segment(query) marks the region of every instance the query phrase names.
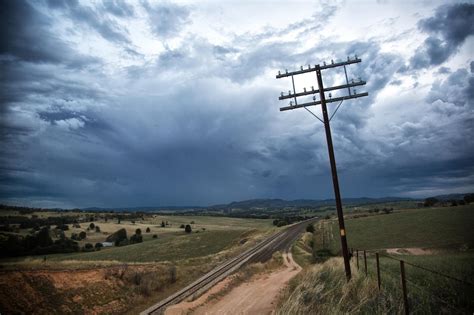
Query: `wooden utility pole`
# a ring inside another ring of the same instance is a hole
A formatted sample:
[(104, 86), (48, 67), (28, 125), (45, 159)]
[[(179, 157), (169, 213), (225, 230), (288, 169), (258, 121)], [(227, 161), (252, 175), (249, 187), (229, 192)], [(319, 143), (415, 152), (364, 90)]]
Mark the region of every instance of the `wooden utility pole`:
[[(342, 252), (347, 280), (351, 279), (350, 259), (347, 241), (347, 234), (344, 223), (342, 204), (333, 145), (330, 126), (330, 121), (339, 108), (343, 101), (368, 95), (368, 93), (363, 93), (357, 94), (355, 91), (351, 92), (351, 88), (366, 84), (366, 82), (361, 80), (354, 82), (354, 80), (350, 83), (347, 77), (346, 65), (362, 62), (357, 56), (353, 60), (348, 57), (346, 61), (328, 64), (324, 63), (322, 66), (318, 64), (313, 67), (309, 66), (293, 72), (278, 73), (277, 78), (291, 77), (292, 80), (293, 94), (290, 90), (287, 96), (282, 92), (278, 100), (290, 99), (294, 100), (295, 104), (291, 101), (289, 106), (280, 108), (280, 111), (292, 110), (299, 108), (304, 108), (320, 121), (324, 124), (328, 149), (334, 191), (338, 218)], [(347, 84), (324, 88), (321, 70), (338, 67), (344, 67), (346, 83)], [(314, 90), (314, 86), (309, 90), (305, 89), (301, 92), (296, 92), (294, 76), (315, 71), (317, 82), (318, 90)], [(325, 92), (335, 91), (348, 89), (348, 95), (333, 98), (329, 92), (329, 99), (326, 98)], [(313, 95), (313, 102), (299, 103), (297, 98), (312, 94), (319, 94), (319, 98), (318, 102)], [(322, 111), (323, 119), (320, 118), (306, 107), (321, 105)], [(330, 118), (327, 108), (327, 103), (340, 102), (336, 109)]]

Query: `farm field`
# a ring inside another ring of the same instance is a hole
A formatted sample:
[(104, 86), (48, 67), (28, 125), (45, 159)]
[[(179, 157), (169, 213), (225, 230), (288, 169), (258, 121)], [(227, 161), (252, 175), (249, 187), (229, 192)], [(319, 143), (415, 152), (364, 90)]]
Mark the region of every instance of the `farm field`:
[[(51, 314), (94, 312), (105, 313), (126, 313), (135, 314), (162, 298), (183, 287), (211, 269), (223, 260), (244, 250), (275, 229), (271, 220), (197, 216), (178, 216), (146, 215), (141, 219), (122, 217), (120, 225), (116, 219), (105, 219), (102, 213), (94, 213), (95, 218), (92, 222), (84, 219), (92, 214), (78, 214), (80, 228), (71, 226), (64, 233), (68, 238), (74, 233), (85, 232), (87, 238), (78, 242), (81, 247), (88, 243), (103, 242), (109, 235), (122, 228), (126, 230), (129, 237), (138, 229), (142, 230), (143, 242), (129, 245), (108, 247), (93, 251), (17, 257), (0, 259), (0, 309), (7, 311), (21, 309), (27, 312), (40, 308), (46, 313)], [(186, 233), (180, 225), (192, 225), (192, 233)], [(12, 234), (27, 235), (30, 229), (20, 229)], [(91, 222), (100, 227), (100, 231), (88, 227)], [(45, 218), (58, 214), (51, 211)]]
[[(377, 214), (345, 219), (350, 248), (358, 249), (359, 265), (355, 253), (351, 260), (353, 280), (346, 289), (342, 258), (330, 258), (340, 252), (338, 225), (334, 219), (321, 221), (317, 224), (313, 238), (308, 232), (293, 247), (293, 255), (306, 266), (305, 273), (294, 280), (282, 299), (279, 313), (292, 312), (312, 312), (316, 314), (345, 312), (378, 313), (403, 313), (404, 307), (400, 282), (400, 260), (404, 260), (409, 304), (413, 313), (472, 313), (474, 306), (472, 299), (474, 292), (474, 234), (471, 227), (474, 223), (474, 204), (465, 206), (430, 208), (403, 210), (388, 214)], [(381, 291), (377, 286), (377, 278), (375, 252), (380, 252)], [(308, 300), (304, 298), (308, 287), (316, 286), (316, 282), (321, 285), (319, 292), (313, 292), (317, 296)], [(368, 276), (366, 276), (362, 249), (367, 251), (367, 268)], [(342, 294), (343, 290), (352, 294)], [(320, 263), (314, 264), (314, 258)]]
[[(462, 247), (473, 248), (474, 244), (474, 204), (465, 206), (403, 210), (389, 214), (379, 214), (371, 216), (345, 220), (349, 247), (361, 249), (377, 249), (418, 247), (429, 248), (458, 249)], [(333, 220), (328, 228), (333, 232), (329, 237), (331, 250), (336, 250), (340, 247), (337, 221)]]

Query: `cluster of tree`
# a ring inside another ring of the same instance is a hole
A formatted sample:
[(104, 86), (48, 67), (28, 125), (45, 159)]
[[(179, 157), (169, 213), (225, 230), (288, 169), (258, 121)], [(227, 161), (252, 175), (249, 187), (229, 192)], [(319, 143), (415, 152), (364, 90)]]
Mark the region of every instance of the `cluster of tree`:
[(192, 228), (190, 224), (184, 225), (185, 224), (182, 224), (181, 223), (180, 228), (184, 229), (186, 233), (190, 233), (192, 232)]
[(424, 208), (425, 207), (442, 206), (454, 206), (470, 204), (470, 203), (474, 202), (474, 193), (470, 193), (463, 196), (463, 199), (459, 199), (439, 200), (438, 198), (434, 197), (430, 197), (425, 199), (423, 203)]
[(87, 238), (87, 235), (85, 231), (81, 231), (80, 233), (72, 233), (71, 235), (71, 239), (74, 240), (79, 241)]
[(371, 209), (369, 209), (368, 212), (371, 213), (379, 213), (381, 211), (386, 214), (389, 214), (393, 212), (393, 208), (385, 208), (385, 207), (382, 209), (377, 208)]
[(297, 222), (305, 220), (309, 218), (309, 217), (297, 215), (298, 216), (286, 216), (283, 218), (277, 218), (273, 220), (273, 225), (279, 227), (291, 224)]
[(139, 228), (135, 230), (135, 234), (130, 237), (130, 239), (128, 239), (126, 229), (122, 228), (110, 235), (106, 238), (106, 242), (112, 242), (117, 246), (123, 246), (131, 244), (139, 243), (143, 242), (143, 238), (141, 229), (139, 229)]
[(38, 230), (40, 227), (47, 226), (63, 226), (68, 224), (77, 223), (76, 217), (70, 216), (52, 217), (44, 218), (40, 218), (34, 215), (32, 217), (20, 216), (0, 216), (0, 224), (4, 225), (11, 224), (18, 224), (20, 228), (24, 229), (29, 228), (34, 228)]
[(53, 241), (50, 235), (51, 232), (49, 228), (43, 227), (37, 232), (25, 236), (15, 235), (0, 235), (0, 246), (2, 250), (0, 254), (3, 257), (30, 255), (40, 255), (56, 253), (61, 253), (74, 252), (79, 250), (79, 244), (73, 240), (69, 239), (64, 236), (64, 232), (60, 233), (60, 239)]

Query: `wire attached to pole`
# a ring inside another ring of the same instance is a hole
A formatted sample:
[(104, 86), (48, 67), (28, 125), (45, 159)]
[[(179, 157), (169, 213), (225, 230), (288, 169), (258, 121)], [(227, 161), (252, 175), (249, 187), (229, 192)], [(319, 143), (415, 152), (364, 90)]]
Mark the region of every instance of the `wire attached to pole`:
[(322, 123), (324, 124), (324, 121), (321, 119), (319, 117), (306, 107), (303, 108), (305, 109), (312, 115), (316, 118)]
[(341, 100), (341, 101), (338, 105), (336, 109), (332, 115), (331, 116), (329, 120), (330, 122), (334, 116), (343, 102), (343, 100)]

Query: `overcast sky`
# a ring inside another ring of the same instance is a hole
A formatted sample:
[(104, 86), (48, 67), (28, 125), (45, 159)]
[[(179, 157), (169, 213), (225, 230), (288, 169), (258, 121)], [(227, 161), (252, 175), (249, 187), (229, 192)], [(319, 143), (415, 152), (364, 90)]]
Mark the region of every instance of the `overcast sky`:
[[(357, 54), (362, 63), (348, 67), (349, 79), (359, 77), (368, 82), (366, 86), (357, 88), (357, 92), (369, 91), (369, 97), (344, 102), (331, 122), (342, 197), (379, 196), (419, 197), (474, 190), (474, 2), (388, 1), (293, 2), (285, 1), (212, 1), (201, 2), (107, 1), (12, 1), (0, 1), (0, 43), (0, 202), (43, 207), (115, 207), (157, 205), (207, 205), (254, 198), (334, 198), (323, 125), (303, 109), (281, 112), (278, 108), (289, 104), (278, 100), (279, 92), (291, 89), (291, 79), (275, 79), (278, 70), (295, 70), (304, 65), (340, 60)], [(328, 86), (342, 82), (345, 74), (339, 70), (324, 70), (324, 84)], [(297, 91), (317, 84), (313, 73), (296, 81)], [(312, 107), (319, 116), (321, 107)], [(329, 105), (331, 113), (338, 104)]]

